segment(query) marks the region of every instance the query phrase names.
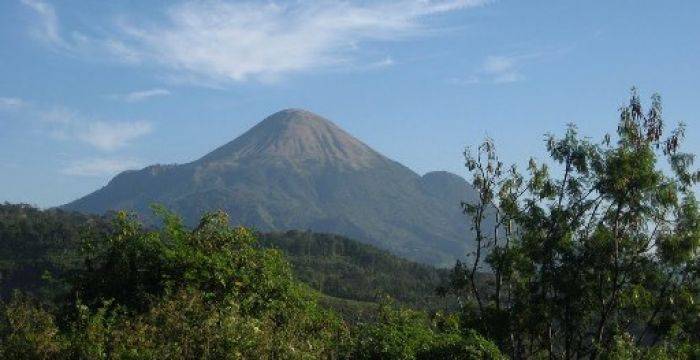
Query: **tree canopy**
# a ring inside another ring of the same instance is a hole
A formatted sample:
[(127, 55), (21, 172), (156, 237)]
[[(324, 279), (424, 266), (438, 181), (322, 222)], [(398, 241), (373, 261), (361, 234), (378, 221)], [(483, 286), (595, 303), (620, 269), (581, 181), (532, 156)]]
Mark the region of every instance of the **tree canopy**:
[[(464, 205), (464, 212), (474, 220), (477, 249), (467, 264), (459, 263), (452, 273), (452, 290), (468, 297), (464, 321), (495, 341), (513, 358), (601, 358), (624, 352), (631, 358), (661, 356), (694, 358), (700, 355), (700, 256), (700, 215), (693, 187), (700, 179), (700, 173), (692, 170), (694, 155), (681, 152), (681, 145), (685, 132), (683, 123), (666, 137), (660, 96), (653, 95), (649, 111), (644, 112), (638, 93), (633, 89), (629, 104), (621, 108), (616, 137), (606, 136), (599, 144), (579, 135), (574, 124), (568, 127), (562, 138), (548, 134), (546, 144), (552, 164), (541, 163), (531, 160), (525, 176), (514, 167), (506, 168), (499, 159), (493, 142), (488, 138), (474, 153), (466, 152), (466, 166), (473, 175), (473, 183), (480, 194), (480, 203)], [(482, 293), (472, 280), (475, 273), (483, 269), (493, 272), (496, 279), (490, 292)], [(498, 223), (491, 227), (483, 227), (483, 215), (494, 203), (497, 207)]]

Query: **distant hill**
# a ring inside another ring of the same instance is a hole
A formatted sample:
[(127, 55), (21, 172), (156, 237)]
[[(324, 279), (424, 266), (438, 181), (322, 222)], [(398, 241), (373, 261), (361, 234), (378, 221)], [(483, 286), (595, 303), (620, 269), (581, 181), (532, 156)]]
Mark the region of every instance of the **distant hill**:
[(126, 171), (115, 177), (102, 189), (63, 206), (64, 209), (97, 214), (123, 209), (135, 211), (148, 220), (151, 213), (148, 206), (157, 202), (182, 215), (188, 224), (194, 224), (203, 212), (222, 209), (231, 215), (232, 222), (253, 227), (262, 231), (281, 231), (295, 229), (341, 234), (380, 247), (405, 258), (440, 266), (451, 266), (457, 258), (467, 253), (472, 235), (469, 223), (461, 213), (460, 201), (474, 201), (476, 194), (469, 184), (459, 176), (445, 172), (434, 172), (421, 176), (404, 166), (378, 153), (328, 120), (305, 110), (290, 109), (273, 114), (241, 136), (195, 161), (180, 165), (153, 165), (137, 171)]
[[(259, 234), (259, 246), (280, 249), (290, 263), (296, 276), (311, 287), (326, 295), (322, 300), (335, 308), (353, 307), (346, 315), (351, 316), (354, 310), (366, 310), (368, 305), (376, 302), (383, 296), (389, 296), (402, 304), (426, 309), (443, 308), (454, 299), (437, 297), (434, 290), (446, 280), (449, 271), (401, 259), (382, 250), (341, 236), (298, 231)], [(14, 288), (49, 297), (60, 293), (65, 287), (64, 283), (52, 279), (63, 278), (83, 264), (81, 249), (84, 240), (90, 238), (95, 246), (111, 228), (110, 217), (86, 216), (78, 213), (59, 210), (40, 210), (27, 205), (0, 204), (0, 294), (0, 299), (7, 298)]]
[(43, 211), (25, 204), (0, 204), (0, 297), (7, 297), (14, 288), (30, 292), (60, 292), (62, 284), (53, 284), (44, 275), (50, 274), (56, 277), (62, 276), (82, 265), (81, 248), (84, 238), (97, 237), (108, 230), (111, 223), (102, 217), (86, 215), (54, 209)]
[(450, 298), (446, 299), (436, 295), (436, 288), (448, 282), (449, 270), (439, 269), (400, 258), (388, 252), (360, 242), (337, 235), (316, 233), (305, 231), (289, 231), (283, 232), (260, 234), (261, 246), (275, 248), (283, 252), (292, 266), (297, 277), (316, 290), (332, 297), (363, 302), (376, 302), (386, 295), (400, 303), (426, 309), (444, 309), (447, 301), (454, 301)]

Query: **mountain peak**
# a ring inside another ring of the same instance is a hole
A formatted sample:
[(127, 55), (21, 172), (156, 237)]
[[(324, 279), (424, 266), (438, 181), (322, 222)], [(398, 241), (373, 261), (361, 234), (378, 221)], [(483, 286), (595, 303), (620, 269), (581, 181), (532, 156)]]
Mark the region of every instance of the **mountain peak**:
[(327, 119), (310, 111), (297, 108), (289, 108), (277, 112), (267, 117), (250, 130), (252, 131), (258, 128), (263, 128), (268, 132), (273, 132), (280, 136), (284, 136), (286, 132), (303, 130), (303, 128), (312, 129), (316, 132), (333, 132), (342, 131), (339, 127)]
[(238, 138), (231, 142), (215, 150), (201, 159), (202, 162), (230, 162), (252, 157), (270, 157), (283, 158), (295, 162), (304, 162), (311, 161), (323, 164), (332, 164), (340, 167), (361, 168), (370, 166), (383, 159), (384, 157), (327, 119), (307, 110), (292, 108), (282, 110), (269, 116)]
[(422, 177), (399, 163), (384, 157), (325, 118), (305, 110), (287, 109), (271, 115), (234, 140), (222, 146), (200, 159), (184, 165), (151, 166), (138, 171), (124, 172), (113, 179), (102, 189), (66, 205), (66, 209), (97, 213), (114, 210), (134, 211), (150, 221), (155, 221), (148, 207), (153, 203), (162, 204), (182, 216), (186, 224), (195, 225), (204, 212), (225, 209), (234, 223), (267, 230), (309, 229), (320, 232), (337, 233), (377, 245), (414, 260), (450, 266), (460, 254), (470, 253), (469, 224), (463, 217), (459, 200), (470, 200), (477, 196), (467, 182), (455, 175), (443, 172), (429, 173)]
[(303, 121), (318, 121), (320, 120), (328, 122), (328, 120), (308, 110), (299, 108), (288, 108), (279, 111), (269, 116), (262, 121), (270, 120)]

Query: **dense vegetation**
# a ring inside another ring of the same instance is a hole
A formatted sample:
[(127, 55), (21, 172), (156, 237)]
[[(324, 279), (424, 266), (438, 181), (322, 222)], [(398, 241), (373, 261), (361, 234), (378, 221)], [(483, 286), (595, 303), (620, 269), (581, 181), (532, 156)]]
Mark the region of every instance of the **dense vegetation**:
[(0, 307), (0, 358), (271, 358), (432, 358), (435, 352), (444, 352), (446, 348), (462, 349), (473, 358), (481, 358), (483, 354), (499, 355), (496, 346), (475, 333), (461, 334), (454, 318), (446, 317), (443, 325), (434, 324), (423, 312), (400, 309), (388, 303), (381, 305), (375, 321), (350, 328), (337, 315), (319, 306), (315, 292), (293, 278), (291, 268), (279, 251), (259, 246), (255, 234), (243, 227), (230, 228), (227, 216), (222, 213), (207, 214), (194, 230), (187, 229), (175, 215), (159, 210), (165, 224), (160, 230), (148, 230), (124, 212), (117, 214), (112, 225), (103, 232), (93, 232), (84, 245), (84, 263), (63, 274), (69, 290), (54, 294), (54, 301), (16, 293)]
[(380, 249), (338, 235), (313, 233), (306, 231), (290, 231), (281, 233), (267, 233), (260, 236), (262, 246), (280, 249), (291, 264), (298, 278), (320, 292), (334, 297), (365, 302), (375, 302), (387, 296), (402, 304), (417, 308), (436, 310), (456, 306), (455, 299), (438, 296), (435, 289), (447, 281), (448, 271), (402, 259)]
[(0, 204), (0, 296), (6, 299), (13, 289), (17, 289), (34, 293), (41, 292), (55, 292), (67, 284), (54, 283), (52, 279), (59, 281), (69, 272), (82, 264), (81, 248), (83, 243), (82, 239), (98, 236), (109, 228), (110, 223), (103, 218), (58, 210), (40, 210), (25, 204)]
[[(455, 299), (436, 296), (435, 288), (447, 280), (448, 271), (402, 259), (383, 250), (335, 234), (322, 234), (305, 231), (287, 231), (289, 232), (255, 234), (260, 240), (255, 246), (279, 249), (290, 263), (295, 277), (326, 296), (323, 301), (340, 307), (353, 306), (362, 313), (376, 308), (375, 303), (387, 296), (402, 304), (420, 308), (438, 310), (446, 306), (455, 307)], [(42, 295), (46, 299), (50, 292), (66, 291), (65, 275), (83, 265), (85, 239), (91, 239), (90, 246), (99, 246), (97, 239), (103, 238), (112, 226), (113, 213), (101, 217), (54, 209), (42, 211), (28, 205), (12, 204), (0, 204), (0, 239), (4, 240), (0, 246), (0, 295), (5, 298), (15, 289)]]
[(41, 306), (18, 295), (13, 297), (2, 313), (2, 357), (95, 358), (210, 358), (233, 357), (253, 358), (258, 354), (269, 354), (270, 358), (289, 357), (297, 353), (312, 356), (327, 356), (338, 350), (330, 344), (342, 343), (345, 331), (340, 320), (318, 307), (309, 292), (300, 284), (292, 280), (291, 271), (279, 252), (254, 247), (255, 237), (245, 228), (229, 228), (226, 216), (222, 214), (208, 214), (194, 231), (186, 230), (175, 216), (165, 214), (165, 227), (158, 231), (146, 231), (135, 221), (122, 213), (117, 216), (113, 228), (93, 251), (88, 248), (85, 264), (69, 277), (70, 293), (53, 309)]
[[(474, 251), (465, 262), (458, 262), (439, 291), (457, 298), (456, 306), (447, 300), (436, 301), (432, 291), (446, 276), (440, 271), (398, 259), (384, 252), (337, 236), (296, 231), (261, 235), (242, 227), (231, 227), (225, 213), (209, 213), (191, 230), (176, 215), (157, 208), (163, 227), (148, 229), (125, 212), (104, 219), (7, 204), (0, 212), (1, 268), (4, 287), (21, 289), (0, 303), (0, 358), (78, 359), (231, 358), (466, 359), (700, 359), (700, 212), (693, 188), (700, 180), (700, 173), (692, 169), (693, 155), (681, 152), (683, 126), (665, 138), (660, 99), (654, 95), (650, 111), (644, 112), (635, 91), (628, 106), (622, 108), (616, 139), (609, 135), (599, 144), (579, 136), (572, 125), (562, 138), (548, 137), (547, 148), (554, 163), (551, 167), (531, 161), (527, 176), (503, 165), (489, 139), (473, 153), (464, 153), (479, 200), (462, 204), (474, 228)], [(371, 314), (348, 321), (348, 315), (370, 309)], [(388, 294), (400, 301), (376, 300)]]
[[(600, 144), (578, 135), (574, 125), (568, 128), (563, 138), (548, 136), (547, 149), (554, 163), (552, 167), (531, 160), (526, 177), (514, 167), (507, 170), (499, 160), (493, 142), (488, 139), (474, 154), (466, 152), (466, 165), (473, 174), (473, 184), (479, 192), (481, 201), (475, 204), (464, 204), (465, 213), (473, 218), (477, 249), (467, 264), (458, 264), (454, 271), (453, 291), (468, 295), (470, 306), (465, 307), (465, 327), (472, 327), (495, 341), (504, 352), (515, 358), (692, 358), (700, 358), (700, 212), (693, 188), (700, 179), (700, 173), (692, 169), (694, 156), (680, 151), (684, 128), (682, 124), (665, 139), (660, 96), (654, 95), (649, 111), (645, 113), (635, 89), (628, 104), (621, 108), (616, 140), (607, 135)], [(496, 280), (492, 293), (486, 294), (473, 284), (474, 273), (485, 268), (494, 273)], [(499, 206), (497, 226), (484, 226), (484, 212), (495, 202)]]

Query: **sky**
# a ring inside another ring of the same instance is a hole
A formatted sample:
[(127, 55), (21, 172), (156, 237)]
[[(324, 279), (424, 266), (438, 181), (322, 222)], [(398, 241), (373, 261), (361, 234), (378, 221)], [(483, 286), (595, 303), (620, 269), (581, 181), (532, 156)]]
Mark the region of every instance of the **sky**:
[(238, 136), (270, 114), (285, 108), (305, 108), (329, 119), (380, 152), (421, 174), (442, 169), (467, 177), (461, 154), (465, 147), (477, 145), (486, 135), (494, 139), (502, 161), (523, 166), (530, 156), (544, 159), (544, 133), (561, 134), (568, 123), (576, 123), (581, 133), (596, 140), (616, 128), (617, 110), (628, 98), (630, 87), (636, 86), (645, 100), (657, 91), (662, 95), (667, 126), (683, 122), (688, 126), (685, 150), (700, 154), (700, 115), (694, 110), (700, 98), (700, 1), (456, 0), (292, 1), (110, 1), (4, 0), (0, 2), (0, 201), (30, 203), (44, 208), (61, 205), (100, 188), (119, 172), (158, 163), (165, 164), (190, 162)]

